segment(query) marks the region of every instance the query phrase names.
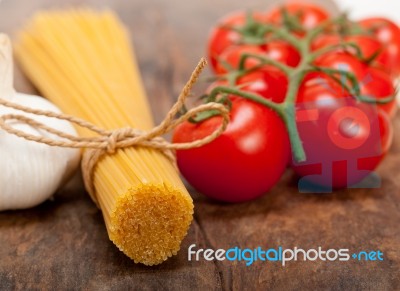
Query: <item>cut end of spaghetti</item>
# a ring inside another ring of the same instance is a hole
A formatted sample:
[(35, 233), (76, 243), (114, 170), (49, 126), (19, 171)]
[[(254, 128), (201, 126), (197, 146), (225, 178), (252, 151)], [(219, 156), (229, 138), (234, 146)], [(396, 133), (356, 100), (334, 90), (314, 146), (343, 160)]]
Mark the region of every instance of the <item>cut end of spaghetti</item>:
[(159, 264), (178, 252), (181, 242), (186, 235), (193, 216), (193, 202), (189, 195), (179, 190), (167, 185), (146, 185), (146, 184), (137, 189), (131, 190), (124, 195), (118, 197), (114, 209), (111, 213), (111, 217), (109, 227), (109, 232), (110, 238), (118, 248), (137, 263), (142, 263), (149, 266)]

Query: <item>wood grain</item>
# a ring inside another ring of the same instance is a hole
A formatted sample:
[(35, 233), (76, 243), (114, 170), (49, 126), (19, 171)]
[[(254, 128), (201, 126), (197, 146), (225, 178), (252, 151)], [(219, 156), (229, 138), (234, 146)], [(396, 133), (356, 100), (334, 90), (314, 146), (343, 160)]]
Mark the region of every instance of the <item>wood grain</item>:
[[(55, 198), (31, 210), (0, 212), (0, 289), (32, 289), (57, 290), (76, 289), (105, 290), (239, 290), (243, 289), (270, 290), (397, 290), (400, 285), (400, 167), (400, 138), (398, 135), (389, 154), (377, 172), (383, 177), (382, 189), (346, 190), (324, 195), (299, 194), (293, 174), (288, 171), (282, 180), (269, 194), (254, 202), (235, 205), (218, 204), (190, 190), (195, 200), (195, 219), (178, 255), (160, 266), (150, 267), (136, 265), (120, 252), (108, 239), (102, 217), (85, 192), (78, 174), (65, 188), (56, 193)], [(156, 121), (161, 120), (199, 59), (205, 52), (204, 46), (209, 29), (218, 18), (230, 11), (241, 8), (265, 9), (274, 1), (216, 1), (151, 0), (143, 1), (60, 1), (40, 0), (36, 1), (4, 0), (0, 4), (0, 30), (12, 35), (34, 11), (42, 8), (69, 7), (83, 4), (98, 7), (106, 6), (116, 10), (128, 27), (133, 37), (141, 69)], [(291, 262), (283, 268), (279, 263), (257, 262), (247, 268), (243, 262), (188, 262), (187, 249), (190, 244), (214, 249), (238, 246), (244, 248), (269, 247), (334, 248), (348, 248), (352, 250), (382, 250), (385, 260), (380, 262), (360, 262), (351, 260), (347, 262)], [(35, 94), (35, 90), (20, 71), (16, 69), (16, 86), (19, 91)], [(400, 116), (395, 119), (395, 132), (400, 132)], [(199, 85), (194, 93), (200, 95), (204, 87)]]

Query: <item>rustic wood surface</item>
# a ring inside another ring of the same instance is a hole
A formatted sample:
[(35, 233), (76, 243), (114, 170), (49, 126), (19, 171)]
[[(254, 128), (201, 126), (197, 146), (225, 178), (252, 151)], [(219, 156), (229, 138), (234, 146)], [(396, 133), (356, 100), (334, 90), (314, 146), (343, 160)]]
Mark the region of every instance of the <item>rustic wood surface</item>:
[[(31, 210), (0, 212), (0, 289), (46, 289), (50, 290), (77, 289), (108, 290), (140, 289), (195, 290), (267, 289), (276, 290), (392, 290), (400, 288), (400, 167), (400, 138), (398, 134), (390, 153), (377, 172), (384, 178), (382, 188), (366, 190), (346, 190), (324, 195), (299, 194), (292, 173), (286, 173), (283, 179), (269, 194), (254, 202), (235, 205), (217, 204), (192, 191), (195, 202), (195, 219), (178, 255), (159, 266), (149, 267), (134, 264), (109, 241), (101, 214), (86, 194), (79, 176), (56, 194), (53, 200)], [(116, 10), (132, 33), (141, 69), (156, 121), (160, 121), (200, 57), (205, 53), (204, 45), (210, 28), (217, 18), (232, 10), (243, 8), (266, 8), (274, 1), (217, 1), (207, 0), (197, 1), (171, 0), (99, 1), (3, 0), (0, 4), (0, 30), (14, 35), (17, 30), (34, 11), (44, 8), (67, 7), (83, 4), (98, 7), (106, 6)], [(289, 262), (285, 268), (278, 263), (257, 262), (248, 268), (243, 262), (187, 262), (187, 249), (190, 244), (208, 248), (253, 247), (301, 247), (306, 249), (320, 247), (326, 248), (348, 248), (352, 250), (382, 250), (385, 260), (380, 262), (360, 262), (351, 260), (347, 262)], [(16, 86), (19, 91), (34, 93), (34, 89), (20, 71), (16, 69)], [(395, 132), (400, 132), (400, 116), (395, 121)], [(202, 93), (199, 85), (197, 93)]]

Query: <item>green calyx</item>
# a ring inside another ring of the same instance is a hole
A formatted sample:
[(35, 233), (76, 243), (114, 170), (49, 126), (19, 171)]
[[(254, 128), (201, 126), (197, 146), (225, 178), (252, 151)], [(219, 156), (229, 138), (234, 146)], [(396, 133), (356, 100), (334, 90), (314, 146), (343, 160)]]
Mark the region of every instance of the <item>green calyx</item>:
[(246, 21), (244, 25), (240, 25), (226, 26), (227, 29), (235, 31), (240, 35), (240, 40), (237, 44), (243, 44), (260, 45), (265, 44), (266, 41), (265, 37), (268, 30), (263, 23), (256, 20), (253, 16), (252, 12), (248, 12), (246, 16)]

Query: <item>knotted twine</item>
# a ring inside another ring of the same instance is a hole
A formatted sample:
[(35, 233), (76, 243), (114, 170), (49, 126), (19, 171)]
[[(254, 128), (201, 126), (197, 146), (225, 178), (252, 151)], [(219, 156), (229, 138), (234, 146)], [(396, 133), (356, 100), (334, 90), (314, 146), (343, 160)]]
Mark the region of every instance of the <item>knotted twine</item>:
[[(98, 205), (93, 179), (95, 168), (100, 158), (107, 154), (112, 155), (119, 149), (131, 147), (144, 147), (160, 150), (176, 167), (175, 150), (180, 150), (196, 148), (211, 142), (223, 133), (226, 128), (229, 121), (229, 111), (224, 105), (214, 102), (203, 104), (189, 110), (178, 118), (176, 117), (183, 107), (187, 98), (190, 94), (192, 88), (207, 63), (203, 57), (192, 73), (190, 78), (181, 91), (177, 100), (161, 123), (149, 131), (145, 131), (130, 127), (111, 130), (107, 130), (99, 127), (83, 119), (75, 117), (70, 115), (26, 107), (0, 98), (0, 105), (20, 111), (38, 116), (43, 116), (68, 121), (82, 128), (85, 128), (98, 135), (94, 137), (77, 137), (50, 127), (29, 117), (18, 114), (6, 114), (0, 117), (0, 128), (10, 134), (32, 141), (51, 146), (70, 148), (77, 148), (86, 149), (83, 155), (81, 165), (85, 187), (93, 201)], [(221, 126), (209, 135), (201, 139), (190, 142), (180, 143), (170, 143), (161, 136), (170, 132), (182, 123), (199, 113), (207, 110), (213, 110), (218, 111), (223, 118)], [(11, 120), (26, 124), (54, 135), (62, 139), (58, 139), (42, 136), (33, 135), (14, 128), (6, 122)]]

